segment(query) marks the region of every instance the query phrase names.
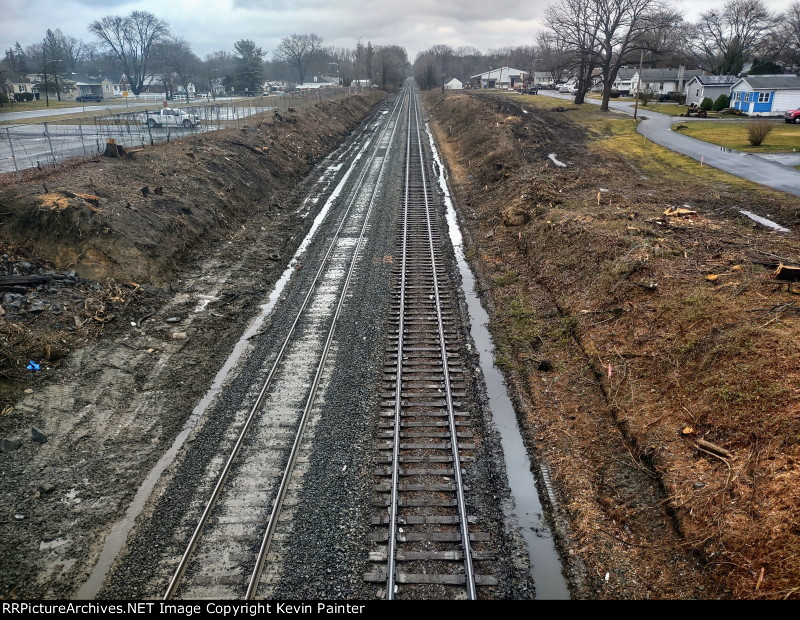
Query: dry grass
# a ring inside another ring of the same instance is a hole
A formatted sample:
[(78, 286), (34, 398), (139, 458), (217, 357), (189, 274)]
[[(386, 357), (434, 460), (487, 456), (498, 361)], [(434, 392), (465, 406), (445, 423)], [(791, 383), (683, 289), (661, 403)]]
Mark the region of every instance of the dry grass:
[(767, 137), (774, 130), (774, 124), (773, 122), (757, 119), (756, 120), (752, 120), (747, 123), (747, 134), (748, 142), (753, 146), (760, 147)]

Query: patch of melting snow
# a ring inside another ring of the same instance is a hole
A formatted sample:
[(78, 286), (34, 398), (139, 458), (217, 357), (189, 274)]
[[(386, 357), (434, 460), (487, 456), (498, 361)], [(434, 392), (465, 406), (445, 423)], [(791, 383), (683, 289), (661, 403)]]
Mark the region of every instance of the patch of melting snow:
[(42, 541), (41, 540), (39, 548), (40, 551), (49, 550), (64, 546), (70, 544), (71, 540), (67, 538), (58, 538), (48, 542)]
[(549, 159), (557, 166), (566, 168), (567, 166), (566, 164), (558, 160), (555, 153), (552, 153), (548, 155), (548, 159)]
[(789, 234), (790, 230), (770, 220), (757, 215), (749, 211), (745, 210), (739, 209), (739, 212), (751, 219), (761, 224), (777, 231)]
[(525, 114), (528, 114), (529, 113), (526, 109), (522, 108), (522, 112)]
[(198, 295), (198, 302), (194, 310), (195, 314), (201, 312), (213, 301), (218, 300), (218, 297), (210, 295)]

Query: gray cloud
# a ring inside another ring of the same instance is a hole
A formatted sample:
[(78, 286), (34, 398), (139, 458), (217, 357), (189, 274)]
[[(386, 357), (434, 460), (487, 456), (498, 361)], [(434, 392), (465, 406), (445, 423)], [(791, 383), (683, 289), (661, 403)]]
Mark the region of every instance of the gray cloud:
[[(252, 39), (271, 52), (282, 37), (290, 34), (315, 32), (329, 45), (352, 47), (358, 38), (378, 44), (398, 44), (406, 47), (410, 57), (436, 43), (445, 43), (453, 46), (472, 45), (482, 50), (532, 43), (548, 0), (529, 1), (523, 0), (336, 0), (218, 0), (211, 2), (192, 0), (67, 0), (58, 4), (48, 0), (1, 0), (4, 8), (3, 27), (0, 31), (0, 49), (4, 50), (18, 40), (23, 46), (40, 40), (47, 28), (61, 28), (65, 33), (88, 41), (93, 40), (87, 29), (91, 21), (110, 14), (126, 14), (135, 9), (149, 11), (168, 22), (174, 33), (190, 41), (196, 53), (202, 56), (214, 50), (231, 50), (235, 41), (244, 38)], [(700, 12), (721, 4), (722, 0), (682, 0), (690, 19)], [(774, 11), (786, 8), (791, 0), (765, 0)]]

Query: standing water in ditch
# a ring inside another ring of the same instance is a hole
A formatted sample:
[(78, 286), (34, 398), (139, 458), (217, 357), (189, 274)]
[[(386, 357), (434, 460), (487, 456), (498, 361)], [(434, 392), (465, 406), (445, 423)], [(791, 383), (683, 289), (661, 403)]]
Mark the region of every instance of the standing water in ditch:
[(463, 241), (447, 184), (443, 167), (429, 127), (426, 122), (426, 129), (438, 174), (438, 182), (444, 196), (449, 234), (462, 279), (464, 293), (469, 312), (471, 337), (479, 353), (480, 366), (487, 390), (491, 418), (500, 437), (510, 489), (515, 505), (515, 513), (527, 545), (536, 592), (536, 599), (570, 599), (570, 594), (561, 570), (561, 562), (550, 531), (545, 519), (536, 482), (531, 470), (531, 463), (525, 448), (513, 406), (507, 392), (502, 374), (494, 364), (494, 346), (488, 331), (489, 318), (478, 297), (475, 288), (474, 276), (464, 257)]

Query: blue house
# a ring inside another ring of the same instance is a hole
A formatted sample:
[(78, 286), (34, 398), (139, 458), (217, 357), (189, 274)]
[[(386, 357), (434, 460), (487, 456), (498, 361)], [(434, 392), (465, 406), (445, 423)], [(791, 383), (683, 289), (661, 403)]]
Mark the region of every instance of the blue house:
[(780, 116), (787, 110), (800, 108), (800, 77), (793, 75), (754, 75), (741, 77), (732, 86), (730, 92), (730, 106), (740, 110), (751, 116)]

